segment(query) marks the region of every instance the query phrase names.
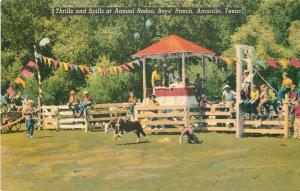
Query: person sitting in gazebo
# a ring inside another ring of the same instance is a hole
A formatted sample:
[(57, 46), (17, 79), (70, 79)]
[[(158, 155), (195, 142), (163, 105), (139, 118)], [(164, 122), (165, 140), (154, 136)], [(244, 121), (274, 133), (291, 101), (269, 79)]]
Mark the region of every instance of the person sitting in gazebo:
[(171, 84), (170, 83), (170, 87), (184, 87), (184, 85), (182, 81), (181, 77), (179, 77), (175, 80), (177, 81)]
[(173, 66), (172, 66), (168, 69), (170, 70), (169, 75), (169, 84), (172, 84), (176, 82), (177, 78), (179, 78), (180, 77), (178, 72), (175, 70)]
[(161, 86), (162, 81), (162, 77), (159, 71), (158, 72), (158, 67), (156, 64), (154, 67), (154, 71), (152, 73), (151, 80), (152, 88), (158, 87)]

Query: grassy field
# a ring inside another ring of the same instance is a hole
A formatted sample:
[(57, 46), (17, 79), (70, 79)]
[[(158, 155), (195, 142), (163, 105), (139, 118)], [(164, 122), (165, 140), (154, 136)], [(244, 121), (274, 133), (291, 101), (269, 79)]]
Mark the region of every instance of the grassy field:
[(48, 191), (83, 190), (138, 190), (151, 191), (180, 190), (231, 191), (235, 190), (250, 191), (300, 191), (300, 141), (289, 140), (278, 137), (248, 137), (240, 139), (236, 139), (234, 134), (208, 133), (197, 134), (204, 142), (198, 145), (178, 145), (178, 135), (150, 135), (150, 143), (135, 144), (135, 134), (127, 134), (115, 144), (112, 139), (112, 134), (106, 134), (102, 132), (62, 131), (61, 132), (49, 131), (40, 132), (36, 131), (34, 139), (27, 139), (25, 133), (3, 134), (1, 142), (2, 146), (1, 154), (2, 160), (2, 191), (32, 191), (39, 190)]

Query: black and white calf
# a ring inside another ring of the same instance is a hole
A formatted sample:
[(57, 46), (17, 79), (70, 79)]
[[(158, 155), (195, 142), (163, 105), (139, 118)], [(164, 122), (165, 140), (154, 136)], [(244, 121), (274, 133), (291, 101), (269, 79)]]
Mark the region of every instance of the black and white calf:
[(139, 121), (131, 121), (118, 117), (108, 121), (110, 122), (105, 125), (105, 132), (108, 132), (108, 129), (111, 127), (113, 129), (114, 133), (114, 140), (116, 141), (118, 137), (122, 137), (122, 135), (124, 131), (129, 132), (133, 131), (136, 133), (137, 137), (136, 143), (139, 143), (140, 139), (140, 135), (143, 135), (146, 139), (148, 143), (150, 141), (143, 130), (142, 126)]

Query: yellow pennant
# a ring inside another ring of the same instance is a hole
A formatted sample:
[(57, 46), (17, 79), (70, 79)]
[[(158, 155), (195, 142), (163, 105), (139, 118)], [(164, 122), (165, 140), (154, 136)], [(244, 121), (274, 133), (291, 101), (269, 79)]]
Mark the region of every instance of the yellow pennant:
[(134, 69), (135, 69), (133, 62), (128, 62), (127, 65)]
[(47, 62), (50, 67), (53, 59), (49, 58), (48, 58), (47, 57)]
[(63, 62), (58, 61), (58, 64), (60, 68), (63, 68), (64, 66)]
[(113, 74), (114, 72), (113, 67), (109, 67), (109, 72)]
[(85, 70), (83, 65), (79, 65), (79, 69), (84, 73), (85, 73)]
[(118, 66), (117, 69), (119, 73), (123, 72), (123, 70), (121, 66)]
[(100, 73), (102, 73), (102, 68), (98, 67), (96, 67), (96, 70)]
[(69, 69), (69, 64), (67, 63), (63, 63), (64, 68), (67, 72)]
[(231, 65), (233, 63), (233, 59), (229, 57), (223, 57), (223, 58), (228, 65)]
[(117, 67), (113, 67), (113, 69), (114, 73), (118, 73), (118, 71)]
[(26, 84), (25, 82), (22, 78), (18, 77), (17, 77), (14, 82), (17, 84), (21, 84), (23, 87), (24, 89)]
[(282, 65), (282, 66), (285, 70), (288, 66), (288, 61), (284, 59), (283, 59), (279, 61), (280, 65)]

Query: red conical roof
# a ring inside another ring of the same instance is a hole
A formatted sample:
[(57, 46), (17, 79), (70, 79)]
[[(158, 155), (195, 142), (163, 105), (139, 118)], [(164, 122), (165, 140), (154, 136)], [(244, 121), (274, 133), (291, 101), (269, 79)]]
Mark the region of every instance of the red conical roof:
[(171, 35), (164, 38), (144, 49), (139, 51), (133, 55), (131, 56), (135, 57), (139, 57), (155, 55), (159, 55), (177, 53), (189, 53), (210, 54), (215, 54), (214, 52), (208, 49), (198, 45), (179, 36), (175, 35)]

